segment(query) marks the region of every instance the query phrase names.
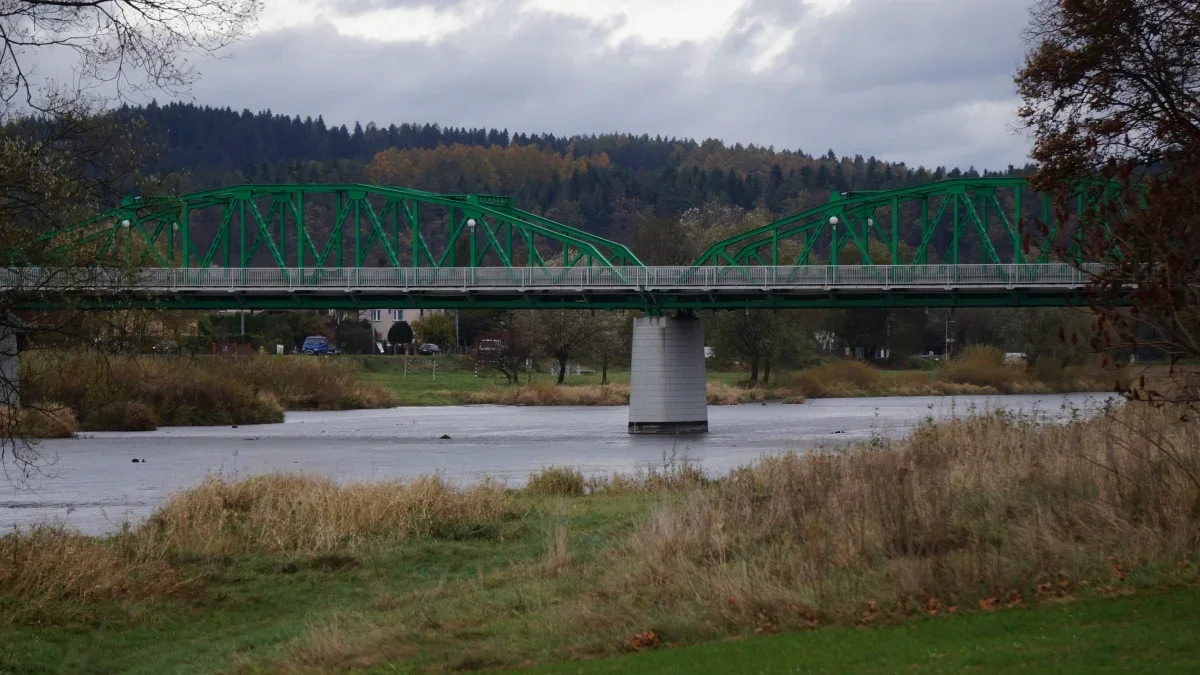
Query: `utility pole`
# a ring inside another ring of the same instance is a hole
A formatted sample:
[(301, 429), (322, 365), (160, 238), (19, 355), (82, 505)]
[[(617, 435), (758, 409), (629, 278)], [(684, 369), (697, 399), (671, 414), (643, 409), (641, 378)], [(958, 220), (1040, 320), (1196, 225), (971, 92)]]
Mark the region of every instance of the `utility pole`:
[(948, 313), (945, 323), (945, 331), (944, 335), (945, 345), (944, 349), (943, 360), (948, 361), (950, 357), (951, 345), (955, 340), (950, 337), (950, 325), (954, 323), (949, 317), (951, 316)]
[(459, 329), (459, 316), (460, 310), (456, 309), (454, 311), (455, 332), (456, 352), (461, 352), (461, 345)]

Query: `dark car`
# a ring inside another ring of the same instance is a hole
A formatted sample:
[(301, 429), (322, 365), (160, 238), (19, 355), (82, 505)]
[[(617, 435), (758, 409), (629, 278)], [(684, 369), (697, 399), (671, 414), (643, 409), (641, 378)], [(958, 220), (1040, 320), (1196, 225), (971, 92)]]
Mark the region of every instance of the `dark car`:
[(419, 345), (418, 350), (418, 354), (426, 356), (436, 355), (440, 355), (440, 349), (436, 344), (428, 343)]
[(174, 340), (165, 340), (154, 345), (152, 349), (153, 353), (158, 354), (179, 354), (179, 346)]

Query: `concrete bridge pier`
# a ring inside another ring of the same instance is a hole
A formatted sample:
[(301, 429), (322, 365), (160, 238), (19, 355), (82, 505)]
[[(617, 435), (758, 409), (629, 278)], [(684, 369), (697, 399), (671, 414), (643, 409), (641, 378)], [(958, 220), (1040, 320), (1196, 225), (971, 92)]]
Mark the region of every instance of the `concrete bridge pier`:
[(701, 320), (693, 315), (682, 315), (677, 317), (649, 316), (635, 319), (633, 327), (631, 370), (631, 385), (628, 429), (631, 434), (703, 433), (708, 431), (703, 329)]
[(13, 316), (9, 315), (7, 319), (0, 315), (0, 406), (20, 407), (20, 399), (18, 381), (18, 323)]

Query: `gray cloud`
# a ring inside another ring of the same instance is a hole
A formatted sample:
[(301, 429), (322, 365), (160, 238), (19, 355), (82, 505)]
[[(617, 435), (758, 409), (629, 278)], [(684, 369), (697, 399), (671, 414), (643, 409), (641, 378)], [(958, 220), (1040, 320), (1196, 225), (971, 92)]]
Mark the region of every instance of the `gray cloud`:
[(430, 8), (436, 10), (454, 9), (467, 3), (471, 0), (336, 0), (329, 5), (340, 15), (356, 15), (378, 10), (383, 10), (401, 8)]
[[(1024, 161), (1029, 142), (1011, 131), (1016, 104), (1011, 77), (1022, 56), (1020, 31), (1026, 19), (1022, 0), (857, 0), (847, 9), (815, 22), (794, 0), (753, 0), (739, 12), (725, 37), (711, 44), (687, 43), (666, 47), (629, 39), (610, 47), (615, 25), (600, 25), (555, 14), (513, 11), (513, 4), (501, 4), (472, 31), (433, 43), (383, 43), (338, 35), (331, 25), (263, 33), (236, 47), (225, 60), (200, 62), (203, 75), (192, 95), (200, 103), (323, 117), (330, 123), (426, 121), (457, 126), (483, 126), (562, 134), (618, 131), (708, 138), (824, 153), (830, 146), (840, 154), (860, 153), (917, 164), (998, 167)], [(751, 73), (752, 50), (776, 29), (795, 30), (794, 40), (767, 68)]]

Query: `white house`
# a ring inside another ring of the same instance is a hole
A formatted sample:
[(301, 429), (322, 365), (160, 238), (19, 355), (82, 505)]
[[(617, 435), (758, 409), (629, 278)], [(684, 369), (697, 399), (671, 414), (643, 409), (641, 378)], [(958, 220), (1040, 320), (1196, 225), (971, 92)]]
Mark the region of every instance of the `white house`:
[(382, 341), (386, 342), (388, 333), (394, 323), (402, 321), (412, 324), (412, 322), (430, 314), (445, 314), (445, 310), (437, 309), (373, 309), (371, 310), (360, 310), (359, 318), (370, 322), (375, 332), (377, 341)]

